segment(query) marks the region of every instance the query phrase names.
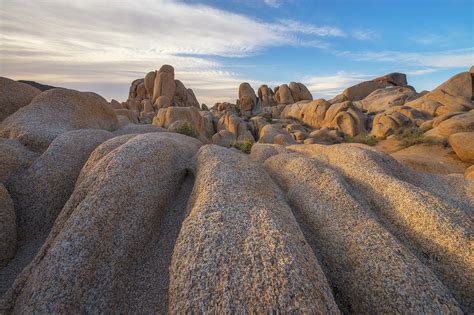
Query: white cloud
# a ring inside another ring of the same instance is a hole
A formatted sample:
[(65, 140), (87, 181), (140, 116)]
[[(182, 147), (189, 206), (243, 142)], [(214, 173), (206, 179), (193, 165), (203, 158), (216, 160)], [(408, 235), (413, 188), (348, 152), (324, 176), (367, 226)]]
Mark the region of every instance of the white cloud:
[(271, 7), (275, 8), (279, 8), (281, 6), (282, 2), (281, 0), (264, 0), (264, 3)]
[(437, 68), (453, 68), (470, 67), (470, 65), (474, 64), (474, 52), (473, 48), (466, 48), (468, 49), (463, 49), (435, 52), (400, 52), (394, 51), (372, 52), (365, 52), (357, 53), (348, 51), (338, 52), (338, 55), (352, 58), (356, 60), (365, 61), (388, 62), (394, 63), (401, 65), (419, 66)]
[[(113, 2), (98, 0), (64, 1), (60, 0), (37, 1), (23, 0), (3, 0), (0, 9), (0, 68), (3, 75), (18, 79), (28, 79), (56, 85), (97, 91), (107, 97), (126, 96), (130, 81), (165, 63), (174, 65), (177, 72), (183, 74), (182, 80), (189, 87), (198, 82), (186, 83), (187, 73), (201, 73), (202, 78), (219, 86), (218, 78), (229, 84), (230, 77), (237, 88), (241, 78), (235, 74), (222, 72), (222, 66), (213, 56), (238, 57), (254, 54), (270, 47), (290, 45), (328, 48), (327, 44), (316, 37), (342, 36), (343, 32), (338, 28), (305, 24), (289, 20), (267, 23), (245, 16), (207, 6), (166, 0), (143, 0), (138, 3), (132, 0), (124, 0)], [(198, 99), (206, 103), (211, 89), (195, 88)], [(123, 90), (111, 91), (114, 86)], [(266, 1), (277, 5), (280, 1)]]
[(339, 94), (346, 88), (356, 84), (376, 77), (375, 75), (371, 75), (351, 72), (340, 71), (333, 75), (319, 76), (308, 76), (302, 79), (302, 81), (308, 88), (315, 98), (324, 98), (329, 99)]
[(279, 31), (295, 33), (300, 33), (309, 35), (313, 35), (323, 37), (327, 37), (331, 36), (336, 37), (343, 37), (347, 35), (340, 29), (336, 27), (328, 26), (318, 26), (310, 24), (298, 22), (298, 21), (283, 19), (285, 20), (280, 20), (278, 24), (272, 25), (272, 28)]

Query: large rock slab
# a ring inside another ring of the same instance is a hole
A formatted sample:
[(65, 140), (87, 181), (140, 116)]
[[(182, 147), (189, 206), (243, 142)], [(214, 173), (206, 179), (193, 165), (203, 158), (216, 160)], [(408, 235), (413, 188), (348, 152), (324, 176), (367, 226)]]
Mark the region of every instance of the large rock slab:
[(97, 94), (88, 92), (80, 92), (67, 89), (58, 88), (45, 91), (40, 94), (28, 105), (22, 108), (6, 119), (0, 125), (0, 134), (4, 137), (18, 140), (25, 145), (37, 151), (44, 151), (57, 136), (68, 131), (79, 129), (101, 129), (111, 131), (119, 127), (117, 117), (113, 110), (109, 105), (107, 101)]
[(379, 89), (391, 86), (407, 86), (406, 75), (401, 73), (392, 73), (369, 81), (365, 81), (357, 84), (344, 90), (342, 94), (342, 101), (346, 100), (353, 101), (357, 101), (363, 99), (373, 92)]
[[(162, 132), (139, 135), (127, 135), (111, 139), (100, 146), (94, 151), (79, 177), (73, 194), (64, 207), (45, 243), (36, 257), (17, 279), (14, 285), (6, 294), (0, 306), (1, 312), (26, 313), (95, 313), (112, 312), (121, 313), (160, 312), (161, 306), (157, 299), (138, 297), (132, 304), (128, 303), (135, 295), (134, 282), (145, 280), (129, 279), (127, 272), (131, 269), (143, 267), (139, 260), (152, 238), (159, 233), (161, 219), (192, 165), (192, 157), (200, 146), (199, 140), (181, 135)], [(149, 291), (160, 284), (154, 278), (148, 278)], [(149, 277), (156, 275), (149, 273)], [(164, 268), (161, 273), (167, 272)]]
[(365, 98), (359, 101), (354, 103), (357, 107), (370, 113), (375, 112), (379, 112), (387, 109), (394, 106), (399, 106), (404, 105), (406, 100), (411, 98), (416, 97), (416, 92), (412, 88), (408, 87), (401, 87), (391, 86), (385, 88), (376, 90), (370, 94)]
[(62, 208), (72, 193), (78, 176), (84, 164), (93, 150), (102, 143), (112, 137), (112, 133), (102, 130), (90, 130), (86, 129), (67, 132), (57, 137), (40, 157), (34, 161), (30, 167), (24, 171), (11, 178), (7, 186), (14, 202), (17, 216), (18, 228), (19, 239), (31, 239), (48, 233)]
[(436, 139), (443, 140), (447, 140), (449, 136), (456, 133), (467, 132), (474, 132), (474, 111), (472, 111), (462, 114), (457, 114), (446, 119), (436, 124), (434, 123), (435, 127), (425, 133), (425, 136)]
[(363, 199), (356, 199), (353, 195), (351, 187), (339, 173), (327, 167), (321, 162), (299, 154), (280, 154), (265, 161), (265, 167), (280, 186), (285, 190), (294, 210), (301, 219), (299, 223), (308, 227), (307, 235), (314, 239), (314, 249), (322, 255), (331, 284), (339, 294), (339, 303), (346, 312), (361, 313), (442, 313), (447, 311), (452, 313), (461, 312), (457, 302), (446, 287), (439, 281), (434, 273), (423, 264), (382, 225)]
[(404, 245), (411, 249), (424, 264), (428, 266), (452, 293), (465, 311), (472, 309), (474, 272), (472, 262), (474, 258), (471, 248), (472, 208), (474, 204), (473, 185), (462, 177), (445, 177), (429, 174), (417, 173), (402, 166), (389, 156), (367, 146), (352, 144), (341, 144), (332, 146), (316, 145), (291, 146), (286, 149), (303, 153), (328, 165), (340, 172), (350, 183), (352, 187), (360, 192), (367, 200), (374, 211)]
[(276, 312), (338, 313), (338, 309), (333, 299), (332, 294), (315, 256), (301, 233), (281, 191), (261, 168), (242, 154), (217, 146), (203, 146), (198, 153), (196, 181), (190, 203), (190, 214), (183, 223), (181, 231), (175, 246), (170, 272), (170, 294), (169, 313), (243, 313), (248, 312), (267, 313)]
[(19, 109), (29, 104), (32, 100), (32, 99), (42, 92), (40, 90), (28, 84), (20, 82), (15, 81), (4, 77), (0, 77), (0, 122), (10, 115), (17, 111)]
[(464, 132), (460, 133), (451, 134), (448, 139), (449, 143), (457, 155), (461, 160), (465, 162), (474, 163), (474, 132)]

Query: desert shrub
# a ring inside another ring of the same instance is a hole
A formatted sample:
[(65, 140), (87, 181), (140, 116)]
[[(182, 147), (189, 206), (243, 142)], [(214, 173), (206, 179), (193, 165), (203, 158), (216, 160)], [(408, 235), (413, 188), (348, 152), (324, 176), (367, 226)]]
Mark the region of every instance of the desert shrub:
[(410, 126), (410, 127), (399, 129), (395, 135), (395, 137), (399, 142), (400, 140), (400, 145), (402, 148), (406, 148), (413, 145), (418, 144), (424, 143), (427, 144), (433, 144), (436, 142), (424, 136), (424, 130), (421, 129), (415, 126)]
[(250, 154), (252, 146), (253, 146), (254, 142), (250, 140), (243, 140), (245, 141), (240, 141), (232, 143), (232, 146), (238, 149), (244, 153), (249, 154)]
[(180, 125), (176, 128), (176, 132), (181, 134), (196, 138), (198, 137), (198, 134), (194, 127), (188, 122), (186, 121)]
[(348, 142), (356, 143), (360, 143), (365, 144), (370, 146), (374, 146), (377, 144), (378, 140), (372, 135), (366, 132), (365, 132), (353, 137), (347, 137), (344, 139)]

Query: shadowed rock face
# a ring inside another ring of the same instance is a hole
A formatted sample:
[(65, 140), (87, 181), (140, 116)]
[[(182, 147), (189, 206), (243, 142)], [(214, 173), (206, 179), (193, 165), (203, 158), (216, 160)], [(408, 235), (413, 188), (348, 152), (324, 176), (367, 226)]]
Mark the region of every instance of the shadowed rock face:
[(40, 94), (40, 90), (32, 86), (25, 83), (15, 81), (4, 77), (0, 77), (0, 122), (10, 115), (17, 111), (19, 109), (29, 104), (33, 98)]

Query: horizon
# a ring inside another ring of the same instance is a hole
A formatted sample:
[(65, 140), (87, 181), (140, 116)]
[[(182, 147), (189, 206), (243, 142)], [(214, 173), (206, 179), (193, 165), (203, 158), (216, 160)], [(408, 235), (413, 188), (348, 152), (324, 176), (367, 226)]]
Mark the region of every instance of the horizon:
[(292, 81), (304, 82), (315, 98), (331, 98), (350, 86), (391, 72), (406, 72), (408, 81), (417, 91), (431, 90), (457, 73), (467, 71), (474, 62), (473, 37), (473, 3), (469, 1), (402, 1), (396, 4), (385, 1), (337, 1), (318, 3), (302, 0), (169, 1), (142, 1), (139, 7), (130, 0), (119, 1), (112, 6), (103, 1), (86, 0), (79, 3), (64, 3), (57, 0), (51, 1), (3, 0), (0, 9), (0, 38), (1, 75), (17, 80), (32, 80), (44, 84), (95, 92), (108, 99), (126, 100), (130, 83), (164, 64), (171, 64), (176, 69), (176, 77), (195, 92), (199, 102), (211, 105), (219, 101), (235, 102), (240, 82), (249, 82), (256, 91), (261, 84), (273, 86)]

